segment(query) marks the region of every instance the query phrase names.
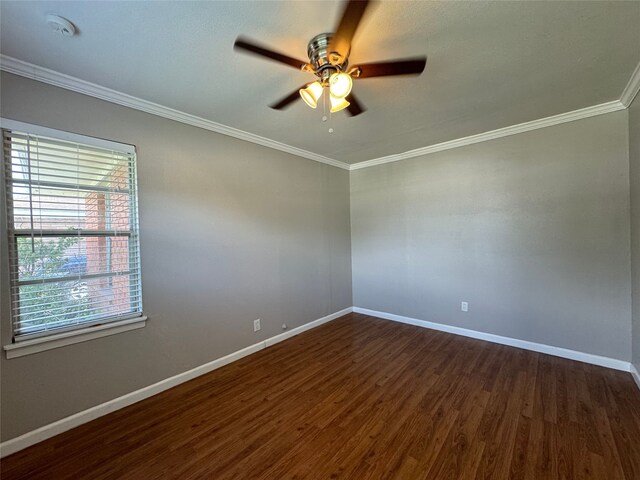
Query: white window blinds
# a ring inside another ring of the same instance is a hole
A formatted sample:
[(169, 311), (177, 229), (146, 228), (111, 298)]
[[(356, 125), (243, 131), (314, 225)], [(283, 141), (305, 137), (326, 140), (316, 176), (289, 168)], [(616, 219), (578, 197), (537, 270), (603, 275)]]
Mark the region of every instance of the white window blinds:
[(96, 140), (96, 146), (6, 129), (2, 133), (8, 227), (11, 306), (14, 340), (19, 340), (137, 316), (142, 312), (135, 155), (131, 147), (121, 151), (103, 147), (104, 141)]

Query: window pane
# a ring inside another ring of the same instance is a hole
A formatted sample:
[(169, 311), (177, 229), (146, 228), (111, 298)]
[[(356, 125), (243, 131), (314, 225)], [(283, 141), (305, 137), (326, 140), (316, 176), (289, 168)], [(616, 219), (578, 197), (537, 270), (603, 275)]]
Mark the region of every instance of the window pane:
[(128, 156), (116, 152), (99, 150), (81, 146), (76, 144), (56, 143), (32, 136), (22, 138), (18, 137), (12, 139), (11, 150), (11, 176), (17, 181), (28, 181), (33, 184), (52, 183), (71, 184), (75, 186), (88, 187), (99, 185), (111, 188), (128, 188)]
[(17, 250), (18, 278), (20, 282), (64, 277), (116, 273), (121, 274), (129, 271), (131, 254), (137, 259), (137, 251), (130, 251), (130, 239), (126, 237), (102, 236), (92, 236), (80, 237), (76, 236), (40, 238), (36, 236), (34, 238), (28, 237), (17, 237)]
[(136, 311), (140, 293), (131, 289), (130, 276), (123, 276), (98, 278), (27, 285), (19, 287), (19, 302), (18, 313), (21, 319), (18, 333), (22, 334), (45, 329), (60, 328), (110, 317), (119, 316)]
[(135, 176), (135, 154), (126, 149), (120, 152), (99, 146), (86, 145), (29, 134), (3, 130), (3, 157), (7, 182), (9, 225), (12, 318), (15, 335), (38, 333), (90, 323), (97, 323), (120, 316), (142, 311), (141, 299)]
[(79, 191), (71, 188), (57, 187), (43, 187), (34, 185), (30, 188), (20, 186), (14, 187), (13, 198), (13, 214), (15, 229), (27, 229), (46, 230), (57, 229), (61, 230), (78, 229), (111, 230), (130, 230), (129, 215), (131, 201), (129, 193), (119, 193), (96, 191)]

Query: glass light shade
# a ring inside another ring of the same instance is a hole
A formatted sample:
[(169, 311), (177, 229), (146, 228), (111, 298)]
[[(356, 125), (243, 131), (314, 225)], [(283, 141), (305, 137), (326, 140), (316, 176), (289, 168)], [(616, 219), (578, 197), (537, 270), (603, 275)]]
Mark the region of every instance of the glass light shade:
[(339, 72), (341, 73), (335, 73), (330, 76), (329, 85), (330, 83), (330, 91), (331, 95), (340, 98), (345, 98), (350, 92), (352, 88), (352, 80), (351, 76), (345, 73)]
[(320, 82), (316, 81), (303, 88), (299, 90), (299, 94), (306, 104), (312, 108), (317, 108), (318, 101), (321, 96), (323, 92), (323, 88)]
[(350, 102), (349, 102), (344, 98), (337, 97), (331, 94), (330, 97), (331, 107), (330, 111), (331, 113), (335, 113), (342, 110), (350, 105)]

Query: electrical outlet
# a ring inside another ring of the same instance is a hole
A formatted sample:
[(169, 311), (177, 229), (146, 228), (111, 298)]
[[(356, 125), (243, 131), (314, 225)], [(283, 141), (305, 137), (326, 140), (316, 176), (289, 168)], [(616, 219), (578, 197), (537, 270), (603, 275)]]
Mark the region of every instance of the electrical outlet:
[(282, 325), (282, 329), (285, 330), (287, 329), (287, 325), (283, 323)]
[(463, 301), (462, 303), (461, 301), (461, 311), (466, 312), (468, 312), (468, 302)]
[(254, 332), (256, 332), (260, 330), (261, 328), (260, 318), (253, 321), (254, 327)]

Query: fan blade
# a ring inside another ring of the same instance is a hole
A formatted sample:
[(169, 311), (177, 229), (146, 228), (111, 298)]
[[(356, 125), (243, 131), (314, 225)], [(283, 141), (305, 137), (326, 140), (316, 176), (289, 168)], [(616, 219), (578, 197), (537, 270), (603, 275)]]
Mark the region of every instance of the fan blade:
[(340, 21), (331, 41), (329, 52), (335, 52), (339, 54), (344, 58), (349, 54), (352, 39), (363, 16), (369, 4), (369, 0), (348, 0), (346, 4)]
[(301, 70), (307, 66), (307, 62), (301, 61), (283, 54), (271, 50), (263, 47), (253, 42), (239, 36), (234, 43), (234, 49), (246, 51), (256, 55), (270, 59), (293, 67), (299, 70)]
[(378, 62), (358, 65), (349, 70), (357, 72), (351, 76), (354, 78), (368, 78), (385, 76), (406, 75), (419, 75), (424, 71), (427, 59), (425, 56), (419, 58), (398, 60), (385, 62)]
[[(270, 108), (277, 110), (281, 110), (287, 108), (291, 104), (297, 100), (301, 99), (298, 88), (295, 91), (275, 103), (270, 105)], [(305, 88), (304, 84), (301, 88)]]
[(347, 101), (351, 104), (346, 108), (350, 116), (357, 116), (367, 110), (356, 98), (353, 93), (349, 93), (351, 94), (347, 97)]

